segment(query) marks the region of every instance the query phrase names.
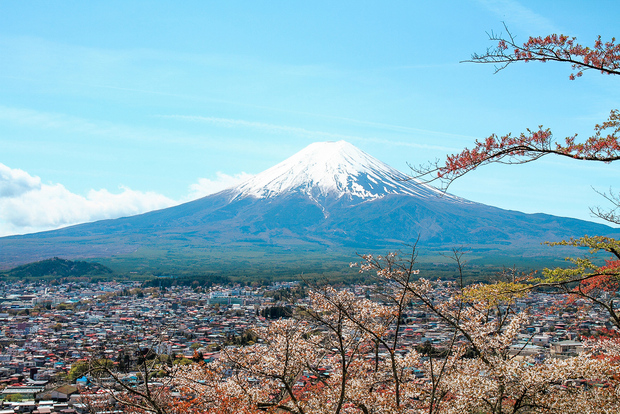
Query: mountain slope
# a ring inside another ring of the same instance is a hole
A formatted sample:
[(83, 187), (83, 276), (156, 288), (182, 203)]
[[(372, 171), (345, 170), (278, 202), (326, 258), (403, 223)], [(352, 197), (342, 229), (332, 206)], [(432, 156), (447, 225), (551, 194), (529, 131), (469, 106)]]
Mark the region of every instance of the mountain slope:
[(49, 232), (0, 238), (0, 268), (54, 256), (75, 257), (106, 257), (130, 254), (137, 258), (146, 250), (158, 249), (166, 254), (206, 252), (224, 257), (224, 251), (241, 251), (248, 250), (275, 257), (279, 255), (302, 255), (308, 252), (321, 252), (327, 255), (337, 252), (383, 251), (419, 241), (423, 248), (438, 250), (464, 245), (491, 255), (508, 254), (515, 256), (538, 253), (541, 242), (591, 234), (618, 235), (619, 231), (606, 226), (589, 222), (540, 214), (527, 214), (492, 207), (444, 194), (430, 186), (421, 184), (345, 142), (314, 143), (286, 160), (236, 187), (178, 206), (136, 216), (79, 225)]

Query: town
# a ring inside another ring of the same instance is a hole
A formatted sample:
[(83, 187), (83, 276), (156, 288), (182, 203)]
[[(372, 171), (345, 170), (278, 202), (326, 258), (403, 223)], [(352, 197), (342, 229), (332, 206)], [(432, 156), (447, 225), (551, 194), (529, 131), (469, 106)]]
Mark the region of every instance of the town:
[[(87, 412), (88, 408), (81, 395), (94, 392), (87, 370), (79, 370), (90, 360), (104, 358), (113, 362), (126, 378), (139, 383), (139, 377), (129, 369), (142, 350), (149, 349), (159, 355), (167, 355), (179, 362), (211, 361), (217, 360), (223, 347), (239, 345), (252, 328), (266, 325), (270, 317), (290, 316), (281, 309), (293, 309), (292, 304), (303, 307), (308, 305), (303, 284), (296, 282), (282, 282), (264, 286), (215, 286), (204, 288), (198, 286), (146, 287), (137, 282), (62, 283), (0, 283), (0, 391), (3, 403), (1, 413), (25, 412), (44, 413), (61, 412), (66, 413)], [(585, 349), (579, 339), (612, 327), (605, 313), (584, 302), (576, 301), (568, 302), (556, 296), (536, 293), (515, 303), (517, 310), (527, 310), (534, 317), (522, 330), (513, 346), (515, 354), (534, 356), (539, 362), (549, 358), (562, 358), (576, 355)], [(403, 350), (424, 346), (440, 348), (449, 341), (453, 332), (434, 315), (413, 307), (407, 310), (399, 329), (400, 337), (399, 347)], [(374, 285), (352, 285), (345, 288), (362, 297), (373, 297)], [(313, 381), (310, 377), (303, 376), (299, 381)]]

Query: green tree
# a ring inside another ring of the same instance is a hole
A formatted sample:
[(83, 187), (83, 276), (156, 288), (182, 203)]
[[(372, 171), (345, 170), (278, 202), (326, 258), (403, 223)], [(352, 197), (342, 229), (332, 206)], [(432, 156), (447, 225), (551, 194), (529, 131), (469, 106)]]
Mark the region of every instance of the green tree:
[(292, 316), (292, 312), (290, 308), (281, 306), (275, 306), (271, 307), (267, 307), (261, 311), (261, 316), (266, 317), (264, 318), (272, 319), (287, 318)]
[(98, 378), (106, 375), (106, 373), (114, 367), (114, 363), (111, 360), (103, 358), (87, 361), (83, 361), (73, 364), (68, 374), (68, 378), (71, 382), (75, 382), (79, 378), (87, 374), (93, 377)]
[(9, 402), (21, 402), (23, 399), (24, 401), (24, 396), (21, 394), (8, 394), (8, 395), (4, 397), (4, 401)]
[(83, 376), (88, 373), (90, 365), (87, 361), (82, 361), (84, 362), (79, 362), (72, 364), (72, 366), (69, 372), (68, 373), (68, 378), (71, 382), (75, 382), (76, 380), (77, 379)]

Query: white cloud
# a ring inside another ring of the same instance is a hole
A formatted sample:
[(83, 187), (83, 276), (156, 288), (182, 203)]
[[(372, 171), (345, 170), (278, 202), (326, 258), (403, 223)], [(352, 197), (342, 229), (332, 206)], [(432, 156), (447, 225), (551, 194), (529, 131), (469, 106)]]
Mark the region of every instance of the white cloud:
[(80, 223), (132, 215), (175, 205), (176, 201), (157, 193), (136, 191), (122, 186), (119, 193), (113, 193), (106, 190), (90, 190), (86, 196), (73, 193), (60, 184), (41, 184), (40, 178), (32, 176), (22, 170), (10, 168), (0, 163), (0, 236), (33, 232), (54, 229)]
[(188, 197), (189, 200), (193, 200), (213, 194), (241, 183), (252, 177), (253, 175), (244, 172), (234, 175), (230, 175), (220, 172), (216, 172), (216, 179), (212, 180), (207, 178), (199, 178), (198, 182), (190, 185), (190, 193)]
[(168, 207), (209, 195), (235, 185), (251, 177), (248, 173), (229, 175), (218, 172), (215, 179), (202, 178), (188, 187), (188, 195), (180, 201), (171, 199), (159, 193), (138, 191), (122, 186), (118, 193), (111, 192), (106, 189), (90, 190), (85, 196), (73, 193), (61, 184), (42, 184), (40, 178), (19, 169), (13, 169), (0, 162), (0, 237), (55, 229), (81, 223), (128, 216)]
[(40, 189), (41, 185), (41, 182), (39, 178), (30, 176), (27, 172), (19, 169), (12, 169), (0, 163), (0, 198), (9, 197), (16, 197), (32, 190)]

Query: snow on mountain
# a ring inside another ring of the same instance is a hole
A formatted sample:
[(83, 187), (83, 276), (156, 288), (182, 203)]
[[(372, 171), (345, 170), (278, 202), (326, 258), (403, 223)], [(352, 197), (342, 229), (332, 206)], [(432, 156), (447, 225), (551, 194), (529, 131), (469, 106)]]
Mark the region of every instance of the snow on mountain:
[(465, 201), (453, 196), (445, 195), (438, 190), (406, 175), (360, 150), (347, 141), (313, 143), (289, 158), (232, 189), (234, 195), (233, 200), (247, 197), (270, 198), (289, 193), (301, 193), (318, 202), (328, 197), (338, 199), (345, 197), (354, 200), (366, 201), (381, 198), (389, 194), (406, 194), (422, 198), (444, 196), (453, 200)]

